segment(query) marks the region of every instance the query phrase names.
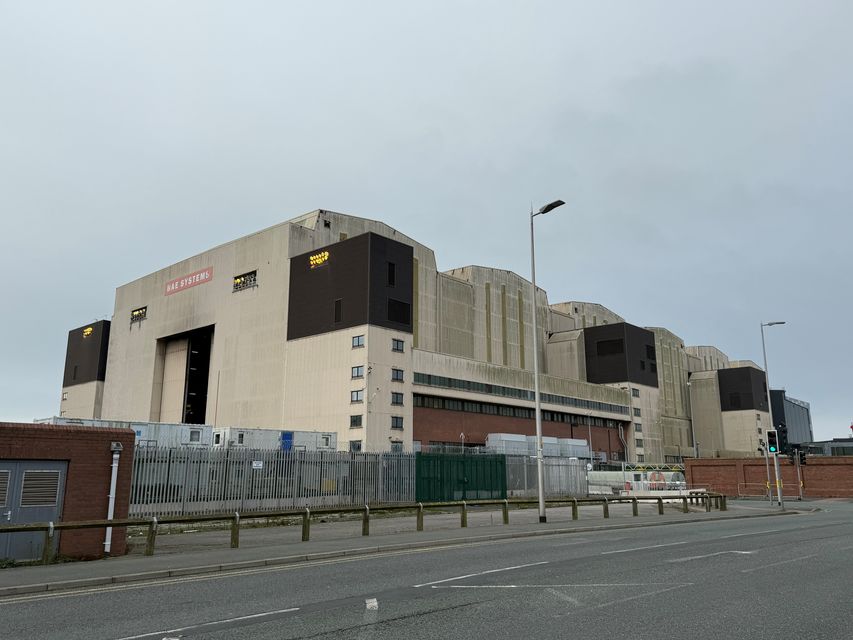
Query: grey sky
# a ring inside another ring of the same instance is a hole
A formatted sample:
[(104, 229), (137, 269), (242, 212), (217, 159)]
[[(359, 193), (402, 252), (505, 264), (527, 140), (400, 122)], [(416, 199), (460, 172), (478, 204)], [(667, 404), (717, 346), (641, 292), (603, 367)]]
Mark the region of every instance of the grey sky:
[(789, 323), (768, 332), (771, 382), (811, 404), (817, 437), (843, 437), (853, 415), (851, 253), (853, 189), (853, 39), (851, 2), (264, 2), (0, 2), (0, 256), (5, 288), (0, 316), (0, 419), (27, 419), (57, 414), (67, 330), (110, 313), (116, 286), (202, 250), (319, 207), (382, 220), (435, 249), (440, 270), (472, 263), (503, 267), (529, 277), (526, 212), (529, 206), (562, 197), (569, 205), (537, 222), (538, 279), (552, 302), (575, 299), (601, 302), (640, 326), (666, 326), (690, 344), (714, 344), (733, 357), (761, 361), (759, 321), (782, 319)]

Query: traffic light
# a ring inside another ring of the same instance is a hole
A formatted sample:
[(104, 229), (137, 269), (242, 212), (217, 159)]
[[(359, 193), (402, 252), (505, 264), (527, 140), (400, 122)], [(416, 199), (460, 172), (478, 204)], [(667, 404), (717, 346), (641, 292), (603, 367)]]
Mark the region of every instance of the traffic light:
[(806, 451), (802, 450), (801, 449), (798, 453), (800, 462), (800, 465), (806, 465), (807, 456)]
[(777, 455), (779, 452), (779, 448), (778, 435), (776, 430), (766, 430), (767, 444), (767, 448), (768, 454), (773, 455)]
[(779, 450), (780, 453), (790, 453), (790, 446), (788, 440), (787, 428), (785, 423), (780, 423), (777, 427), (776, 431), (778, 440)]

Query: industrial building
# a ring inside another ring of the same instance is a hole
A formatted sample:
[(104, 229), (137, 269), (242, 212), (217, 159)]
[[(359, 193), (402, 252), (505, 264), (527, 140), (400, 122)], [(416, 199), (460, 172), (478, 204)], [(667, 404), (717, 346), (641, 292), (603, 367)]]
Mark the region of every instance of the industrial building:
[[(530, 282), (512, 271), (473, 265), (441, 272), (432, 250), (379, 221), (319, 210), (211, 249), (118, 287), (112, 319), (70, 331), (60, 416), (132, 421), (203, 424), (219, 428), (258, 428), (335, 433), (338, 450), (411, 451), (434, 445), (484, 445), (490, 434), (534, 435), (533, 368), (533, 312), (538, 318), (544, 436), (590, 441), (597, 458), (608, 461), (675, 462), (694, 453), (690, 379), (706, 367), (717, 381), (729, 359), (689, 347), (667, 329), (636, 327), (599, 304), (568, 301), (550, 304), (546, 292), (538, 288), (532, 300)], [(707, 435), (716, 452), (751, 445), (750, 437)], [(709, 429), (738, 429), (706, 421)]]

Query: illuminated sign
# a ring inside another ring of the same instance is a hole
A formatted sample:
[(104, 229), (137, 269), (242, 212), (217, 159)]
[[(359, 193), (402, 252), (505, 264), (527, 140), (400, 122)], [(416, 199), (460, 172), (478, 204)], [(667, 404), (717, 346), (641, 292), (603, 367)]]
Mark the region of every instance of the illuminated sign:
[(328, 261), (330, 255), (328, 251), (322, 251), (322, 252), (309, 256), (309, 264), (312, 269), (316, 267), (320, 266), (324, 264)]
[(181, 277), (173, 279), (166, 284), (165, 291), (166, 296), (171, 295), (192, 287), (207, 283), (212, 279), (213, 273), (213, 267), (211, 266)]
[(89, 326), (89, 327), (84, 328), (82, 334), (84, 339), (90, 336), (93, 332), (93, 327)]

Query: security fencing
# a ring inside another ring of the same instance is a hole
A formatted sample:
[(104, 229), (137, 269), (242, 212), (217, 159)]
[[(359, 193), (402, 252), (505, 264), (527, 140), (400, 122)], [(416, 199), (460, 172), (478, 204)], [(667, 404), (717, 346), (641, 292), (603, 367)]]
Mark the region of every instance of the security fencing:
[(409, 503), (415, 500), (415, 455), (399, 453), (361, 453), (231, 449), (157, 448), (136, 447), (134, 460), (129, 515), (135, 517), (200, 514), (273, 510), (307, 507), (334, 507), (351, 505)]
[[(545, 497), (586, 496), (588, 491), (587, 480), (587, 472), (585, 462), (574, 459), (547, 457), (543, 458), (544, 484)], [(538, 492), (538, 476), (536, 459), (529, 456), (517, 455), (506, 455), (506, 483), (507, 497), (519, 498), (536, 496)]]

